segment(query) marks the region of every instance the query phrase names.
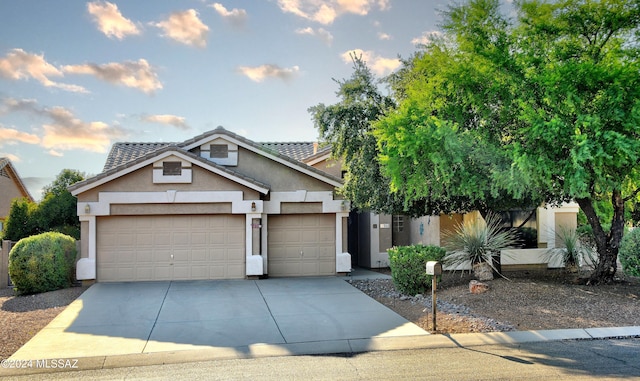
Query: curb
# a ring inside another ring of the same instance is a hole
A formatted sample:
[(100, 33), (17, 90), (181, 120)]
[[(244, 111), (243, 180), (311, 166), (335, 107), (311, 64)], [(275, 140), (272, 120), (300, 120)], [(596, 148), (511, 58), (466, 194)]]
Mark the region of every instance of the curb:
[(26, 375), (44, 373), (108, 369), (126, 367), (162, 365), (219, 360), (244, 359), (287, 356), (316, 355), (348, 355), (367, 352), (423, 349), (463, 348), (490, 345), (510, 345), (523, 343), (576, 340), (618, 339), (640, 337), (640, 326), (622, 327), (521, 331), (413, 336), (382, 337), (282, 344), (255, 344), (239, 347), (204, 347), (198, 350), (190, 350), (87, 357), (74, 359), (4, 360), (0, 372), (0, 377)]

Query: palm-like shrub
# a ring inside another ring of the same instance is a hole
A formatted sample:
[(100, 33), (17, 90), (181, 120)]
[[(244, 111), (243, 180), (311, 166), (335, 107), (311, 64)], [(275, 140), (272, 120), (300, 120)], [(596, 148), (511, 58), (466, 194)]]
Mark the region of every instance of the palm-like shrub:
[(588, 264), (593, 267), (597, 265), (597, 256), (594, 251), (593, 247), (588, 244), (584, 243), (580, 235), (577, 230), (561, 226), (559, 230), (556, 232), (559, 243), (564, 247), (553, 248), (548, 251), (549, 261), (551, 261), (559, 255), (563, 263), (565, 268), (575, 272), (580, 268), (581, 264)]
[(486, 222), (478, 219), (457, 224), (454, 230), (445, 233), (445, 247), (447, 253), (443, 261), (446, 266), (455, 269), (470, 263), (476, 276), (482, 280), (488, 280), (493, 278), (493, 271), (500, 274), (493, 261), (493, 256), (498, 254), (502, 250), (516, 246), (519, 242), (516, 231), (512, 229), (506, 230), (502, 228), (499, 216), (490, 212), (486, 218)]

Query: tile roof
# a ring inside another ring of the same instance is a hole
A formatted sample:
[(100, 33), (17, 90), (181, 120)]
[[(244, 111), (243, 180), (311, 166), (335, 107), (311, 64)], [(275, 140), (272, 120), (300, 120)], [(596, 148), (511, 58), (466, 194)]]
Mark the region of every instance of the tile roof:
[(342, 179), (336, 177), (312, 166), (309, 166), (302, 162), (305, 158), (318, 155), (325, 150), (329, 151), (330, 147), (323, 147), (315, 154), (313, 153), (314, 147), (314, 142), (270, 143), (257, 143), (218, 126), (215, 130), (209, 131), (181, 143), (170, 143), (158, 142), (154, 143), (130, 142), (115, 143), (108, 156), (102, 173), (82, 182), (72, 185), (69, 189), (74, 190), (107, 177), (121, 170), (128, 168), (170, 149), (179, 151), (205, 163), (215, 166), (234, 176), (250, 181), (259, 186), (267, 186), (269, 185), (248, 178), (238, 172), (199, 157), (188, 151), (195, 145), (211, 136), (222, 134), (276, 157), (293, 165), (315, 173), (338, 183), (342, 183)]
[(176, 145), (176, 143), (164, 143), (156, 142), (158, 143), (130, 142), (124, 142), (120, 143), (115, 143), (112, 147), (102, 171), (105, 172), (109, 170), (148, 154), (148, 153), (156, 151), (167, 146)]
[(300, 161), (314, 153), (313, 151), (314, 143), (312, 142), (267, 142), (263, 143), (258, 143), (268, 150), (275, 151), (282, 155), (284, 155)]
[(180, 147), (185, 147), (197, 142), (209, 136), (219, 133), (225, 133), (254, 146), (295, 160), (300, 162), (308, 158), (330, 150), (330, 146), (318, 148), (316, 153), (314, 153), (314, 142), (273, 142), (257, 143), (230, 132), (219, 126), (216, 130), (209, 131), (181, 143), (166, 143), (158, 142), (154, 143), (142, 142), (123, 142), (114, 144), (107, 158), (103, 171), (107, 171), (152, 152), (168, 146), (174, 145)]

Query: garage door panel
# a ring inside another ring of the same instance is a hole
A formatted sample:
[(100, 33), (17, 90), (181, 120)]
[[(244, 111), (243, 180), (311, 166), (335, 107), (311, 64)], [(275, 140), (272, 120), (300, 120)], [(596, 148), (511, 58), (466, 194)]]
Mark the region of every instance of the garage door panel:
[(332, 275), (336, 273), (335, 261), (320, 261), (319, 264), (319, 268), (318, 270), (321, 275)]
[(207, 234), (204, 232), (193, 232), (191, 235), (191, 241), (193, 245), (206, 245), (207, 243)]
[(246, 218), (242, 215), (211, 215), (207, 216), (132, 216), (98, 217), (97, 259), (98, 281), (165, 280), (188, 279), (216, 279), (243, 278), (245, 274), (244, 223)]
[(154, 273), (153, 271), (153, 267), (149, 266), (147, 267), (137, 267), (135, 270), (135, 275), (132, 274), (134, 273), (122, 272), (127, 275), (122, 277), (125, 279), (130, 279), (134, 276), (136, 280), (144, 281), (148, 281), (153, 280)]
[(270, 216), (268, 220), (268, 272), (270, 276), (304, 276), (335, 275), (335, 214), (302, 214), (300, 215), (284, 215)]

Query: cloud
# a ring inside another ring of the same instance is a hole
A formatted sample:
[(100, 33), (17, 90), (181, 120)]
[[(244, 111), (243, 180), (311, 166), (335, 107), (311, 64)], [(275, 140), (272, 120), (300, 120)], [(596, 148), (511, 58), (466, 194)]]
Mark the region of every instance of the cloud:
[(120, 63), (115, 63), (101, 64), (90, 63), (79, 65), (68, 65), (61, 68), (66, 73), (93, 75), (98, 78), (109, 83), (121, 85), (137, 89), (148, 94), (153, 93), (157, 90), (162, 89), (162, 85), (153, 69), (145, 59), (140, 59), (137, 61), (128, 61)]
[(392, 37), (388, 34), (387, 33), (379, 32), (378, 35), (379, 40), (391, 40)]
[(33, 100), (16, 100), (11, 98), (3, 100), (3, 112), (15, 112), (20, 111), (43, 118), (47, 120), (42, 126), (42, 131), (38, 135), (25, 133), (15, 130), (0, 131), (1, 140), (10, 136), (15, 141), (31, 144), (38, 144), (47, 149), (56, 152), (68, 150), (81, 150), (101, 153), (106, 152), (110, 145), (112, 140), (125, 137), (128, 133), (118, 126), (110, 126), (102, 122), (85, 122), (79, 119), (68, 109), (61, 107), (42, 108)]
[(349, 13), (363, 16), (368, 14), (372, 7), (376, 7), (380, 10), (385, 10), (389, 9), (389, 4), (388, 0), (278, 0), (278, 5), (283, 12), (287, 13), (291, 13), (302, 18), (317, 22), (324, 25), (331, 24), (338, 16)]
[(66, 91), (84, 93), (89, 92), (84, 88), (78, 85), (66, 84), (53, 81), (49, 77), (64, 77), (63, 72), (45, 60), (43, 55), (32, 54), (20, 49), (13, 49), (4, 57), (0, 59), (0, 76), (12, 80), (20, 80), (33, 78), (46, 87), (58, 88)]
[(197, 11), (190, 9), (185, 11), (172, 13), (167, 20), (159, 22), (153, 25), (163, 30), (163, 36), (170, 38), (178, 42), (191, 46), (202, 47), (206, 47), (209, 28), (199, 19)]
[(443, 36), (442, 32), (436, 31), (428, 31), (426, 32), (422, 32), (424, 33), (420, 36), (412, 39), (411, 43), (415, 45), (427, 45), (434, 41), (435, 40)]
[(353, 63), (351, 56), (361, 57), (373, 72), (378, 75), (385, 75), (391, 73), (401, 65), (399, 58), (387, 58), (376, 55), (373, 51), (364, 51), (361, 49), (355, 49), (343, 53), (341, 56), (345, 63)]
[(218, 3), (213, 3), (215, 4), (210, 5), (216, 12), (226, 20), (230, 22), (233, 26), (238, 27), (243, 27), (245, 23), (247, 18), (247, 14), (246, 10), (234, 8), (230, 11), (225, 8), (222, 4)]
[(15, 163), (23, 161), (21, 159), (21, 158), (15, 155), (10, 153), (0, 152), (0, 157), (8, 158), (10, 161)]
[(14, 144), (19, 143), (36, 144), (40, 144), (40, 139), (37, 135), (28, 133), (14, 129), (10, 128), (5, 128), (0, 125), (0, 147), (4, 144)]
[(189, 130), (190, 126), (186, 122), (185, 118), (173, 115), (165, 114), (157, 114), (155, 115), (143, 115), (140, 119), (145, 122), (154, 123), (170, 125), (182, 130)]
[(63, 157), (64, 155), (63, 153), (56, 151), (52, 149), (47, 152), (50, 156), (57, 157)]
[(136, 25), (130, 20), (122, 16), (116, 4), (110, 3), (110, 2), (95, 1), (93, 2), (87, 3), (87, 11), (93, 16), (93, 20), (97, 25), (99, 30), (108, 37), (114, 37), (120, 40), (129, 35), (136, 35), (140, 34), (140, 31)]
[(298, 34), (316, 36), (318, 37), (328, 45), (331, 45), (333, 41), (333, 35), (328, 31), (322, 28), (318, 28), (317, 31), (310, 27), (305, 28), (301, 28), (294, 31)]
[(259, 66), (255, 67), (241, 66), (237, 69), (239, 72), (255, 82), (262, 82), (266, 78), (278, 78), (287, 81), (293, 78), (299, 71), (299, 66), (294, 66), (290, 68), (282, 68), (277, 65), (269, 64)]

